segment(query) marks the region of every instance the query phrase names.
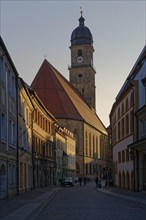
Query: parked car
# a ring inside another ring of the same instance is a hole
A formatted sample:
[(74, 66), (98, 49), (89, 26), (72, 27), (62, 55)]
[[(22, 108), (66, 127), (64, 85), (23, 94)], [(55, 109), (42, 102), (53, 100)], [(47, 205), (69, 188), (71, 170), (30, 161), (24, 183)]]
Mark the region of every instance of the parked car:
[(62, 180), (61, 185), (62, 187), (65, 186), (63, 187), (68, 186), (74, 186), (74, 182), (72, 178), (66, 178)]

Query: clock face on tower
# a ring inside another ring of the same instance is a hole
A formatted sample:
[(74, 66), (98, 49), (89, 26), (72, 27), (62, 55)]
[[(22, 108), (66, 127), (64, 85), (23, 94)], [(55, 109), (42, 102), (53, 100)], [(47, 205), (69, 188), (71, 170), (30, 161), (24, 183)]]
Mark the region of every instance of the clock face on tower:
[(79, 56), (77, 59), (77, 62), (80, 63), (83, 61), (83, 57)]

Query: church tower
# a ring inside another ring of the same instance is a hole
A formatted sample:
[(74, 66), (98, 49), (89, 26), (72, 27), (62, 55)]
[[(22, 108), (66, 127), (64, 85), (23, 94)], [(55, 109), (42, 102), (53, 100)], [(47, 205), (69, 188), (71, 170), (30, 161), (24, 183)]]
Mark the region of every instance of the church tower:
[(81, 12), (81, 16), (79, 19), (79, 26), (73, 30), (72, 34), (71, 35), (71, 44), (70, 48), (71, 52), (71, 66), (69, 67), (70, 81), (74, 87), (78, 90), (85, 99), (88, 104), (92, 109), (96, 111), (96, 107), (95, 86), (95, 70), (93, 66), (93, 54), (94, 50), (93, 45), (93, 38), (91, 33), (88, 27), (87, 28), (84, 24), (85, 19), (82, 15), (82, 10)]

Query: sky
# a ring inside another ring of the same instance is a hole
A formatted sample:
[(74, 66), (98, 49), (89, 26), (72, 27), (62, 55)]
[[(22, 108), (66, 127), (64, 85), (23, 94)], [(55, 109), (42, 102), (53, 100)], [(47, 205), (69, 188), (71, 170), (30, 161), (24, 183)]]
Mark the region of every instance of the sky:
[(117, 0), (109, 1), (111, 0), (93, 0), (84, 0), (80, 1), (76, 0), (72, 1), (68, 0), (64, 1), (60, 0), (57, 1), (41, 0), (26, 1), (0, 0), (0, 33), (18, 72), (20, 77), (22, 77), (24, 81), (30, 85), (38, 71), (45, 57), (66, 79), (69, 79), (69, 74), (68, 67), (71, 63), (70, 41), (72, 32), (79, 24), (78, 20), (80, 16), (80, 7), (82, 7), (85, 24), (90, 30), (93, 36), (93, 46), (95, 50), (93, 57), (93, 61), (96, 72), (96, 108), (98, 116), (106, 127), (109, 125), (109, 115), (113, 104), (118, 93), (135, 63), (143, 48), (146, 43), (146, 0), (125, 0), (121, 1)]

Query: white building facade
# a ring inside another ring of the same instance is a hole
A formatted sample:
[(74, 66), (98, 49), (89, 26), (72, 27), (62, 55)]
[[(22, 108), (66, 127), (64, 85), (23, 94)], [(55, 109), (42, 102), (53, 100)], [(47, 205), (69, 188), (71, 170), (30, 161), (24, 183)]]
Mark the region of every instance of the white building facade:
[(134, 176), (133, 171), (133, 162), (129, 156), (129, 149), (126, 147), (133, 142), (133, 133), (134, 129), (133, 124), (133, 92), (130, 87), (121, 97), (117, 99), (117, 101), (114, 105), (111, 113), (112, 135), (113, 156), (114, 170), (113, 179), (114, 177), (114, 185), (122, 188), (129, 189), (133, 189), (134, 187), (134, 179), (133, 181)]
[(112, 134), (113, 162), (114, 164), (114, 184), (119, 187), (136, 191), (141, 191), (146, 190), (146, 46), (145, 46), (133, 67), (121, 89), (116, 98), (116, 100), (113, 106), (110, 114), (110, 118)]

